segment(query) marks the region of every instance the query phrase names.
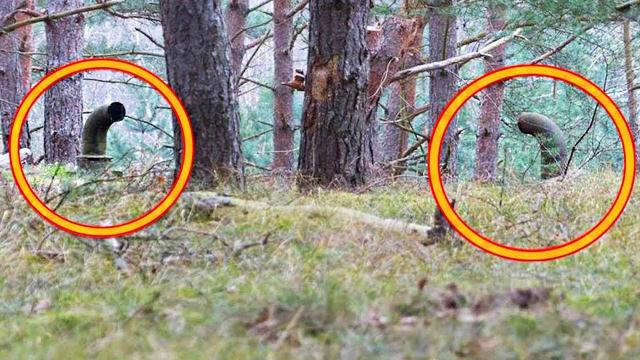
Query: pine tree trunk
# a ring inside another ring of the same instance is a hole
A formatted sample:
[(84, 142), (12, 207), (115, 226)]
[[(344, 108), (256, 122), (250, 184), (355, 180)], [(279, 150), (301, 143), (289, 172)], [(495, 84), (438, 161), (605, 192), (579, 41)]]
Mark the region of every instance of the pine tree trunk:
[[(21, 39), (21, 33), (17, 32), (5, 34), (0, 34), (0, 121), (2, 133), (2, 151), (7, 153), (8, 149), (10, 129), (18, 106), (28, 87), (27, 82), (30, 81), (30, 68), (26, 74), (20, 64), (22, 56), (19, 55)], [(20, 1), (6, 0), (0, 2), (0, 20), (4, 19), (4, 25), (12, 23), (18, 20), (18, 15), (7, 18), (13, 12)], [(27, 125), (21, 136), (20, 148), (26, 148), (30, 147), (28, 127)], [(25, 76), (29, 76), (29, 80), (25, 80)]]
[(274, 27), (274, 69), (275, 85), (273, 139), (274, 152), (272, 169), (278, 172), (290, 173), (293, 169), (294, 128), (293, 109), (293, 93), (291, 88), (282, 84), (291, 80), (293, 69), (293, 61), (290, 46), (293, 34), (293, 24), (292, 19), (287, 17), (290, 7), (291, 0), (274, 0), (274, 11), (273, 15)]
[[(447, 13), (451, 6), (451, 0), (434, 1), (428, 15), (429, 25), (429, 49), (431, 62), (447, 59), (456, 55), (457, 26), (455, 17)], [(442, 69), (431, 72), (430, 87), (430, 104), (428, 134), (429, 136), (438, 117), (450, 99), (455, 95), (457, 88), (457, 73), (458, 69), (456, 64)], [(440, 161), (442, 176), (445, 181), (455, 179), (457, 172), (457, 145), (458, 141), (457, 128), (457, 122), (455, 118), (449, 125), (443, 142)]]
[[(475, 179), (482, 182), (492, 182), (496, 180), (496, 173), (498, 158), (498, 143), (500, 135), (500, 119), (504, 93), (504, 83), (500, 82), (484, 90), (477, 131)], [(487, 73), (503, 66), (506, 45), (502, 45), (490, 52), (491, 57), (486, 57), (484, 61), (484, 72)], [(489, 10), (488, 15), (489, 19), (487, 32), (489, 34), (501, 31), (505, 27), (504, 13), (504, 9), (497, 7)]]
[[(44, 93), (44, 140), (45, 162), (50, 163), (75, 163), (76, 158), (79, 154), (82, 125), (83, 99), (82, 94), (82, 74), (76, 74), (61, 81)], [(47, 44), (47, 72), (51, 72), (70, 62), (82, 59), (84, 44), (84, 31), (85, 21), (84, 16), (81, 14), (47, 22), (45, 28)], [(48, 13), (55, 13), (84, 6), (84, 0), (49, 0), (47, 7)]]
[(246, 17), (248, 9), (249, 0), (230, 0), (225, 11), (225, 18), (228, 24), (228, 35), (231, 41), (231, 54), (232, 68), (235, 75), (239, 76), (242, 69), (243, 59), (245, 52), (245, 34), (244, 30), (246, 26)]
[[(393, 84), (390, 86), (387, 104), (387, 123), (394, 121), (398, 121), (401, 126), (405, 128), (411, 128), (411, 121), (407, 119), (416, 111), (416, 95), (417, 81), (415, 76), (414, 76)], [(385, 123), (382, 144), (382, 162), (388, 163), (401, 158), (408, 146), (408, 139), (409, 133), (395, 126)], [(417, 17), (413, 19), (416, 25), (412, 43), (402, 57), (400, 69), (408, 68), (417, 65), (421, 62), (422, 49), (423, 45), (423, 34), (426, 23), (422, 17)], [(396, 162), (393, 167), (388, 169), (392, 175), (401, 175), (406, 169), (406, 162)], [(405, 9), (404, 12), (408, 14), (413, 11)]]
[[(625, 72), (628, 101), (628, 120), (629, 126), (637, 145), (637, 139), (640, 135), (637, 116), (637, 101), (634, 90), (635, 82), (635, 77), (633, 57), (632, 39), (631, 30), (631, 25), (629, 20), (625, 20), (623, 24), (623, 30), (625, 62)], [(638, 159), (638, 155), (636, 153), (636, 159)], [(637, 166), (638, 172), (640, 169)]]
[(367, 51), (367, 35), (366, 31), (370, 5), (370, 1), (354, 0), (310, 0), (310, 39), (304, 111), (298, 169), (300, 173), (299, 183), (303, 188), (312, 185), (348, 187), (352, 188), (365, 184), (369, 175), (372, 159), (372, 140), (370, 136), (370, 124), (367, 120), (367, 96), (369, 72), (369, 59)]
[[(223, 11), (218, 1), (180, 0), (182, 1), (162, 0), (160, 5), (165, 46), (168, 79), (170, 84), (182, 101), (191, 119), (195, 140), (195, 153), (194, 166), (189, 186), (193, 189), (214, 188), (221, 181), (239, 182), (243, 177), (243, 172), (239, 132), (239, 113), (230, 57), (231, 49), (223, 18)], [(177, 165), (181, 162), (182, 146), (180, 130), (176, 122), (174, 126), (175, 140), (175, 156)]]
[(399, 158), (406, 144), (403, 144), (406, 132), (391, 123), (396, 123), (404, 126), (401, 120), (404, 106), (403, 100), (402, 87), (398, 81), (388, 86), (388, 94), (386, 106), (386, 111), (385, 124), (382, 125), (381, 130), (382, 133), (378, 144), (379, 156), (377, 160), (383, 167), (383, 171), (386, 176), (394, 173), (393, 169), (385, 165)]
[[(404, 136), (403, 131), (393, 124), (385, 124), (381, 126), (377, 120), (377, 116), (379, 101), (385, 88), (389, 86), (388, 79), (403, 67), (405, 55), (409, 54), (416, 38), (421, 36), (422, 22), (418, 20), (413, 20), (395, 16), (386, 18), (379, 30), (370, 31), (368, 44), (371, 57), (369, 92), (369, 102), (368, 117), (373, 129), (372, 136), (375, 141), (375, 161), (380, 165), (382, 173), (390, 173), (389, 168), (384, 165), (389, 161), (397, 159), (397, 149), (400, 144), (393, 142)], [(393, 107), (388, 110), (388, 115), (396, 119), (403, 107), (401, 103), (403, 99), (396, 99), (394, 104), (389, 104)], [(401, 88), (397, 84), (393, 84), (389, 97), (399, 96)], [(378, 134), (378, 128), (383, 131)]]
[[(18, 33), (19, 40), (20, 62), (22, 85), (26, 92), (31, 87), (32, 75), (31, 77), (32, 65), (32, 57), (31, 53), (34, 51), (33, 40), (33, 33), (32, 26), (25, 26), (15, 31)], [(23, 0), (24, 7), (25, 9), (34, 10), (35, 8), (34, 0)], [(16, 15), (16, 21), (21, 21), (30, 18), (31, 16), (21, 13)]]

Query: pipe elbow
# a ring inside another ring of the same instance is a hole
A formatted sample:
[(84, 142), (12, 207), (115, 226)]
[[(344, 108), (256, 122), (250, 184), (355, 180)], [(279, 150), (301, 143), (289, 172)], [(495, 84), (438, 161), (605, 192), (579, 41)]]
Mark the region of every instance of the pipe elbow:
[(118, 101), (98, 107), (92, 112), (83, 126), (82, 135), (82, 155), (97, 156), (103, 156), (106, 154), (107, 140), (107, 134), (110, 126), (116, 122), (122, 121), (126, 115), (126, 110), (123, 104)]
[(540, 145), (541, 159), (541, 179), (547, 179), (559, 176), (563, 174), (567, 161), (567, 152), (565, 136), (557, 124), (545, 116), (540, 114), (529, 112), (524, 112), (518, 118), (517, 122), (519, 130), (523, 133), (536, 137)]

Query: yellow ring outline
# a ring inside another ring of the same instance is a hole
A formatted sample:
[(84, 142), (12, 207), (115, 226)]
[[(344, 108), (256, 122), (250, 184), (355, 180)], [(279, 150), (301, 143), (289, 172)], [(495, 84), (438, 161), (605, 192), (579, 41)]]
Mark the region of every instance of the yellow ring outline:
[[(178, 199), (188, 182), (193, 165), (194, 153), (194, 145), (193, 132), (188, 114), (179, 99), (173, 91), (161, 78), (142, 67), (125, 61), (114, 59), (88, 59), (68, 64), (49, 74), (35, 85), (26, 95), (18, 109), (10, 133), (10, 159), (12, 172), (17, 185), (26, 200), (32, 208), (46, 220), (55, 226), (72, 234), (96, 238), (115, 237), (133, 233), (153, 223), (165, 214)], [(180, 172), (171, 190), (153, 209), (141, 216), (126, 223), (109, 226), (95, 226), (78, 223), (62, 217), (47, 207), (32, 190), (24, 174), (19, 155), (19, 144), (20, 134), (24, 123), (33, 105), (44, 92), (60, 80), (77, 73), (91, 70), (113, 70), (127, 73), (135, 76), (145, 81), (162, 94), (173, 110), (177, 118), (182, 131), (183, 149), (183, 157)]]
[[(544, 261), (556, 259), (573, 254), (587, 247), (607, 232), (622, 213), (632, 193), (635, 177), (635, 150), (634, 141), (625, 118), (615, 103), (599, 87), (580, 75), (561, 68), (543, 65), (517, 65), (500, 69), (486, 74), (475, 80), (459, 92), (447, 105), (441, 114), (432, 132), (428, 158), (428, 173), (432, 192), (436, 202), (445, 217), (456, 231), (469, 242), (488, 253), (508, 259), (520, 261)], [(563, 81), (579, 88), (591, 96), (602, 106), (614, 122), (622, 141), (624, 157), (624, 166), (623, 177), (618, 196), (609, 210), (596, 226), (572, 241), (554, 247), (533, 249), (509, 247), (495, 242), (479, 234), (466, 224), (453, 209), (446, 195), (440, 172), (439, 163), (440, 153), (447, 127), (465, 102), (478, 92), (494, 83), (517, 77), (539, 76), (552, 78)]]

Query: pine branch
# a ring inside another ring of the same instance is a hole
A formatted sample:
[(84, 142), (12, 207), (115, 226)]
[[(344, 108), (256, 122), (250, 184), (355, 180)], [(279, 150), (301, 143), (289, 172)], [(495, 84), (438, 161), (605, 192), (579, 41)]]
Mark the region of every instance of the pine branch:
[(57, 13), (44, 15), (28, 19), (10, 24), (4, 27), (0, 28), (0, 35), (6, 34), (22, 27), (45, 21), (51, 21), (71, 16), (93, 11), (107, 8), (124, 2), (124, 0), (114, 0), (101, 3), (99, 3), (87, 6), (65, 11)]
[(404, 79), (421, 73), (442, 69), (455, 64), (464, 63), (476, 58), (485, 57), (492, 50), (506, 43), (519, 36), (523, 29), (519, 28), (510, 35), (505, 37), (504, 37), (489, 44), (477, 51), (439, 61), (426, 64), (420, 65), (397, 72), (389, 81), (390, 83)]

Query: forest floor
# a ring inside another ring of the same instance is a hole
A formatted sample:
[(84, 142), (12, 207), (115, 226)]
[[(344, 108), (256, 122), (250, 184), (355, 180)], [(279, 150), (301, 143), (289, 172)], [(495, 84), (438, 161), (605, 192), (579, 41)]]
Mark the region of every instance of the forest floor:
[[(244, 190), (226, 190), (229, 195), (280, 206), (263, 209), (224, 207), (202, 213), (182, 203), (156, 224), (122, 243), (83, 241), (52, 228), (31, 211), (8, 179), (0, 190), (0, 358), (294, 358), (452, 358), (467, 357), (483, 359), (542, 358), (636, 358), (640, 357), (640, 242), (640, 211), (637, 193), (618, 222), (598, 243), (571, 257), (544, 263), (518, 263), (487, 255), (454, 235), (433, 246), (422, 246), (418, 235), (377, 228), (327, 212), (286, 211), (287, 206), (310, 205), (342, 206), (382, 217), (429, 225), (435, 206), (426, 184), (395, 184), (356, 194), (336, 191), (318, 191), (304, 195), (277, 184), (254, 181)], [(513, 245), (542, 246), (589, 228), (607, 209), (620, 180), (610, 173), (566, 180), (566, 186), (543, 187), (527, 185), (506, 189), (466, 183), (451, 191), (461, 215), (473, 225)]]

